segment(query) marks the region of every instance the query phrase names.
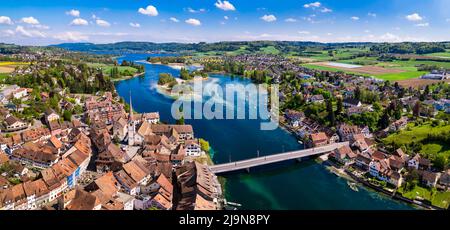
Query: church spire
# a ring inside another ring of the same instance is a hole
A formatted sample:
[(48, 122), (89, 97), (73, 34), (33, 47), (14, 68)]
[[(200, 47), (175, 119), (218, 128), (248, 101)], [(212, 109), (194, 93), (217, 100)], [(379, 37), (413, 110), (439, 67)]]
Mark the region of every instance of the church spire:
[(130, 103), (129, 101), (130, 109), (129, 113), (128, 130), (128, 144), (129, 146), (133, 146), (135, 143), (135, 124), (133, 118), (133, 111), (132, 104), (131, 93), (131, 89), (130, 91)]
[(133, 111), (132, 102), (131, 91), (130, 89), (129, 95), (130, 99), (129, 103), (130, 107), (129, 116), (129, 120), (132, 121), (133, 119)]

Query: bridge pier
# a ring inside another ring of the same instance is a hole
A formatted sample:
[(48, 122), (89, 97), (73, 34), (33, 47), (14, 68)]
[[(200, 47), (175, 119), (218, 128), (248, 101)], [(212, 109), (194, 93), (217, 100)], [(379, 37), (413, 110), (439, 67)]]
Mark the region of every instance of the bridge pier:
[(246, 168), (246, 172), (249, 173), (250, 173), (250, 168)]
[(298, 163), (302, 162), (302, 158), (296, 158), (296, 162)]

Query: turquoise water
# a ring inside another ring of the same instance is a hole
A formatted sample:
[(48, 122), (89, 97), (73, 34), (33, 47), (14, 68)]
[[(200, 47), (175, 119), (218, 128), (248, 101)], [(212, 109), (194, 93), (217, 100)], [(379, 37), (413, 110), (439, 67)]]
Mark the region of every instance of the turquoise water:
[[(226, 175), (226, 199), (242, 204), (244, 209), (345, 209), (413, 209), (409, 206), (393, 200), (383, 195), (361, 188), (356, 192), (350, 189), (345, 180), (336, 176), (328, 171), (325, 167), (312, 160), (306, 160), (299, 163), (293, 162), (286, 162), (254, 169), (250, 173), (242, 172)], [(214, 163), (220, 163), (256, 157), (259, 150), (260, 156), (303, 148), (292, 135), (280, 128), (270, 131), (260, 131), (260, 120), (205, 120), (190, 120), (186, 119), (186, 123), (193, 125), (196, 136), (208, 140), (214, 150)], [(172, 118), (170, 111), (173, 100), (158, 93), (155, 88), (159, 73), (171, 73), (176, 76), (179, 71), (167, 66), (146, 64), (146, 75), (144, 76), (115, 83), (117, 91), (125, 100), (129, 101), (129, 91), (132, 91), (133, 108), (138, 112), (146, 112), (159, 111), (162, 121), (172, 123), (176, 121)], [(247, 79), (220, 75), (211, 75), (209, 81), (213, 81), (222, 86), (232, 83), (237, 84), (247, 84), (251, 82)], [(119, 62), (125, 59), (131, 61), (144, 60), (149, 54), (131, 54), (118, 58)]]

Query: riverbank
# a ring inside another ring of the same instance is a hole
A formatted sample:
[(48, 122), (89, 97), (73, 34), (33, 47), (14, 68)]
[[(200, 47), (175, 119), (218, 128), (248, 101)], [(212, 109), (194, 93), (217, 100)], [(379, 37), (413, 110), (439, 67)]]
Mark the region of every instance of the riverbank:
[[(300, 164), (291, 164), (279, 167), (275, 165), (254, 170), (250, 174), (232, 173), (219, 176), (219, 180), (226, 177), (226, 183), (221, 182), (226, 200), (241, 204), (243, 210), (334, 210), (351, 209), (366, 210), (370, 209), (381, 210), (396, 210), (411, 209), (411, 207), (399, 202), (395, 202), (368, 190), (362, 190), (356, 194), (345, 181), (329, 172), (325, 167), (312, 161), (306, 161)], [(204, 119), (189, 119), (185, 121), (194, 127), (196, 136), (209, 140), (210, 144), (214, 149), (214, 162), (217, 164), (246, 159), (254, 157), (257, 151), (264, 155), (296, 150), (304, 148), (292, 134), (280, 128), (269, 131), (259, 130), (262, 120), (240, 119), (223, 120), (217, 119), (210, 120)], [(121, 97), (128, 102), (132, 89), (133, 107), (139, 112), (160, 111), (161, 120), (171, 123), (176, 122), (171, 114), (171, 107), (173, 100), (157, 92), (156, 86), (159, 73), (169, 73), (175, 76), (179, 74), (177, 70), (161, 65), (142, 64), (146, 67), (146, 77), (132, 79), (115, 83), (116, 89)], [(210, 79), (220, 86), (231, 84), (245, 85), (252, 82), (250, 78), (215, 75), (210, 74)], [(132, 55), (122, 58), (131, 61), (144, 60), (144, 55)], [(237, 100), (245, 100), (244, 96)]]
[(110, 80), (113, 82), (114, 82), (126, 80), (141, 76), (145, 75), (145, 72), (141, 72), (143, 73), (138, 73), (131, 76), (123, 76), (119, 78), (116, 78)]
[[(385, 195), (391, 199), (403, 202), (414, 207), (418, 207), (426, 209), (435, 210), (442, 210), (442, 208), (431, 205), (425, 204), (422, 202), (414, 200), (411, 200), (402, 196), (396, 192), (398, 190), (387, 190), (380, 186), (375, 185), (364, 179), (363, 175), (356, 175), (354, 170), (350, 171), (348, 167), (342, 167), (338, 165), (328, 158), (328, 154), (326, 157), (320, 157), (315, 161), (320, 164), (321, 164), (329, 170), (329, 172), (352, 183), (357, 183), (361, 185), (365, 188), (381, 194)], [(292, 134), (298, 139), (304, 141), (295, 131), (290, 125), (284, 122), (280, 121), (280, 126), (287, 131)]]

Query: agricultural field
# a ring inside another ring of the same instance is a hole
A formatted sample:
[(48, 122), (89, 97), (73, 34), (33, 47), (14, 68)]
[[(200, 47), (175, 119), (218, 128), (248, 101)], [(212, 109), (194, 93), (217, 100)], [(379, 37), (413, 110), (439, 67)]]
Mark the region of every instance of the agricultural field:
[[(386, 68), (378, 66), (362, 66), (356, 67), (358, 66), (348, 68), (344, 66), (338, 66), (339, 63), (321, 62), (316, 63), (312, 63), (304, 64), (302, 66), (309, 68), (326, 71), (336, 71), (334, 72), (341, 71), (350, 74), (356, 74), (364, 76), (374, 76), (380, 79), (394, 81), (407, 79), (420, 77), (422, 75), (427, 72), (418, 71), (416, 70), (411, 70), (399, 68)], [(351, 64), (349, 63), (343, 63), (346, 64)]]
[(359, 48), (341, 48), (332, 50), (331, 56), (328, 50), (321, 50), (314, 48), (307, 48), (306, 51), (302, 52), (299, 57), (309, 58), (313, 59), (317, 61), (330, 61), (334, 59), (347, 59), (357, 54), (369, 52), (369, 48), (366, 48), (363, 47)]
[(446, 52), (433, 53), (425, 55), (426, 56), (437, 57), (446, 58), (450, 58), (450, 49), (447, 49)]
[(21, 62), (0, 62), (0, 73), (10, 73), (14, 71), (17, 66), (26, 65), (29, 63)]

